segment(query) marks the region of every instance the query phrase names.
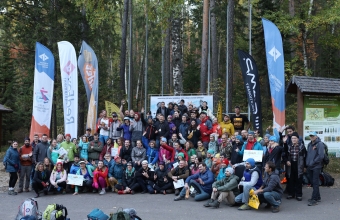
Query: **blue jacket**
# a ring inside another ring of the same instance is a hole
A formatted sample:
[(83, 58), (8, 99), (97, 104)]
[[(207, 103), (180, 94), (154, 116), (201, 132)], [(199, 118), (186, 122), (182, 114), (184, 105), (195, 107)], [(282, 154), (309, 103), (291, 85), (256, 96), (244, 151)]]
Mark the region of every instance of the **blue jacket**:
[(156, 148), (152, 148), (149, 146), (147, 138), (143, 136), (142, 139), (142, 143), (143, 145), (146, 149), (146, 153), (148, 161), (149, 164), (154, 165), (157, 163), (159, 154), (158, 150)]
[(108, 167), (109, 169), (115, 164), (115, 160), (113, 159), (112, 159), (109, 161), (108, 161), (104, 159), (103, 161), (104, 165)]
[[(262, 145), (258, 142), (257, 141), (254, 143), (254, 147), (253, 145), (252, 150), (259, 150), (263, 151)], [(243, 155), (245, 149), (247, 144), (247, 142), (244, 142), (243, 146), (242, 147), (241, 151), (238, 152), (239, 155)]]
[(181, 133), (184, 139), (187, 139), (188, 134), (188, 130), (189, 126), (186, 122), (184, 123), (182, 122), (179, 127), (178, 130), (179, 133)]
[(131, 142), (131, 134), (132, 132), (130, 130), (130, 126), (125, 124), (126, 123), (122, 124), (118, 129), (117, 127), (117, 131), (119, 131), (123, 130), (123, 136), (125, 140), (130, 140)]
[(80, 164), (79, 163), (75, 164), (77, 163), (73, 163), (70, 169), (70, 174), (76, 174), (77, 172), (80, 168)]
[(206, 172), (202, 173), (200, 172), (196, 174), (192, 175), (187, 178), (185, 182), (189, 184), (191, 180), (195, 180), (199, 178), (201, 178), (204, 183), (204, 185), (201, 185), (202, 188), (206, 193), (211, 194), (212, 192), (212, 185), (214, 181), (214, 174), (207, 168)]
[(125, 168), (124, 164), (120, 163), (117, 163), (110, 167), (108, 174), (108, 178), (113, 177), (117, 180), (119, 184), (122, 184), (122, 181), (125, 170)]
[(20, 168), (20, 156), (18, 150), (10, 146), (8, 150), (6, 152), (3, 162), (5, 165), (6, 172), (18, 172), (18, 171)]

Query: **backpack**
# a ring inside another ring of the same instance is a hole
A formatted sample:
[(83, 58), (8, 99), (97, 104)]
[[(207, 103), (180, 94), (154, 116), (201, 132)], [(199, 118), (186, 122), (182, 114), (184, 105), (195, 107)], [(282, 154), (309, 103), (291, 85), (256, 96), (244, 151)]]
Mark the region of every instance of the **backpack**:
[[(47, 206), (43, 214), (43, 220), (66, 220), (67, 215), (68, 213), (66, 207), (62, 206), (64, 205), (55, 204), (51, 204)], [(64, 213), (65, 211), (65, 215)]]
[(323, 186), (333, 186), (334, 184), (334, 178), (328, 173), (324, 171), (320, 173), (319, 177), (320, 181), (320, 185)]
[(97, 208), (93, 209), (90, 213), (90, 214), (87, 215), (88, 220), (108, 220), (109, 218), (109, 216), (108, 216), (101, 210)]
[(136, 220), (134, 219), (143, 220), (138, 216), (137, 215), (136, 210), (132, 208), (127, 208), (122, 211), (126, 212), (130, 217), (130, 220)]
[(329, 163), (330, 162), (328, 154), (328, 146), (323, 142), (322, 142), (324, 145), (324, 153), (323, 164), (327, 166)]
[(114, 213), (110, 213), (110, 220), (130, 220), (130, 215), (128, 213), (124, 212), (122, 208), (118, 208), (117, 212), (113, 214)]
[(38, 211), (38, 203), (34, 199), (28, 198), (30, 199), (26, 199), (19, 207), (19, 210), (17, 216), (16, 215), (16, 220), (20, 220), (24, 217), (27, 216), (31, 216), (36, 218), (34, 219), (41, 219), (41, 212)]

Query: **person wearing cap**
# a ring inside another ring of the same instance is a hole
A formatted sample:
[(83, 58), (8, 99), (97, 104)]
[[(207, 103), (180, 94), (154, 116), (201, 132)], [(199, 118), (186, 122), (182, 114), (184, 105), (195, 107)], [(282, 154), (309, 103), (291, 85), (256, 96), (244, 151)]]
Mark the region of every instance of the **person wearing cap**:
[(174, 201), (178, 201), (183, 199), (186, 194), (186, 192), (191, 186), (195, 189), (196, 193), (194, 194), (193, 194), (195, 201), (202, 201), (208, 199), (209, 199), (212, 192), (212, 184), (214, 181), (214, 177), (213, 173), (209, 170), (205, 163), (201, 163), (200, 162), (199, 167), (200, 172), (196, 174), (190, 176), (186, 179), (185, 184), (178, 197), (175, 198)]
[(113, 142), (117, 141), (118, 138), (122, 137), (122, 133), (121, 130), (117, 130), (117, 128), (119, 128), (121, 124), (120, 119), (119, 121), (118, 116), (116, 112), (112, 112), (112, 120), (110, 124), (109, 137), (110, 138), (111, 138)]
[(190, 111), (190, 122), (187, 123), (191, 123), (191, 121), (195, 121), (197, 126), (198, 125), (202, 122), (201, 121), (198, 117), (199, 114), (197, 110), (194, 110)]
[(185, 102), (182, 98), (179, 103), (178, 108), (182, 114), (184, 114), (188, 112), (188, 109), (186, 105), (184, 104)]
[(235, 198), (239, 193), (238, 185), (238, 181), (239, 177), (235, 175), (234, 176), (234, 172), (233, 168), (229, 167), (225, 169), (225, 177), (221, 180), (217, 181), (212, 184), (213, 191), (211, 195), (211, 199), (203, 206), (208, 207), (212, 207), (219, 208), (220, 203), (224, 201), (228, 202), (229, 206), (231, 206), (235, 204)]
[(66, 194), (66, 187), (67, 175), (67, 171), (64, 169), (63, 164), (62, 162), (57, 162), (57, 163), (53, 169), (50, 176), (50, 182), (51, 186), (48, 191), (57, 190), (58, 192), (62, 192), (64, 194)]
[(71, 136), (70, 134), (66, 134), (65, 137), (65, 141), (61, 143), (60, 148), (62, 148), (67, 151), (67, 161), (64, 161), (65, 164), (64, 165), (67, 172), (70, 172), (70, 169), (74, 161), (74, 154), (78, 153), (77, 152), (77, 148), (76, 145), (72, 142), (71, 141)]
[[(28, 192), (29, 190), (30, 177), (32, 164), (32, 160), (33, 150), (31, 145), (30, 144), (30, 140), (27, 136), (24, 141), (24, 145), (19, 149), (20, 159), (20, 173), (19, 186), (18, 193), (24, 192), (23, 191), (23, 187), (25, 192)], [(25, 189), (24, 186), (24, 179), (25, 181)]]
[(156, 169), (154, 173), (154, 179), (153, 181), (149, 181), (148, 184), (147, 188), (150, 194), (163, 193), (165, 196), (166, 194), (166, 190), (171, 189), (173, 186), (172, 179), (168, 177), (168, 171), (169, 170), (165, 169), (165, 163), (163, 162), (159, 162), (159, 168)]
[(243, 203), (244, 204), (237, 209), (239, 210), (249, 210), (250, 206), (248, 205), (249, 197), (249, 193), (251, 189), (255, 190), (259, 189), (262, 185), (263, 182), (262, 177), (262, 173), (260, 169), (255, 165), (255, 161), (253, 158), (249, 158), (243, 163), (233, 165), (233, 168), (238, 167), (236, 166), (245, 164), (245, 168), (242, 179), (239, 183), (239, 189), (242, 188), (243, 192), (237, 196), (235, 198), (235, 202), (239, 203)]
[(142, 194), (143, 194), (148, 192), (147, 188), (148, 184), (149, 181), (153, 181), (154, 179), (154, 172), (149, 168), (147, 160), (144, 160), (141, 162), (142, 166), (137, 170), (136, 175), (136, 180), (139, 185), (142, 189)]
[(91, 133), (92, 130), (89, 126), (86, 130), (86, 134), (85, 132), (84, 136), (87, 137), (88, 142), (93, 141), (93, 135)]
[(230, 135), (234, 135), (235, 131), (234, 126), (231, 122), (230, 117), (229, 115), (225, 113), (223, 116), (223, 121), (219, 123), (220, 127), (221, 127), (222, 133), (228, 133)]
[[(286, 189), (288, 194), (287, 199), (291, 199), (295, 198), (299, 201), (303, 200), (302, 199), (302, 193), (303, 175), (305, 166), (306, 150), (305, 145), (299, 142), (299, 136), (297, 132), (293, 132), (291, 135), (291, 144), (284, 143), (284, 147), (286, 151), (285, 155), (287, 179), (287, 185)], [(283, 140), (287, 139), (287, 137), (284, 137)]]
[(217, 181), (222, 180), (225, 176), (225, 171), (229, 164), (229, 160), (225, 158), (225, 159), (222, 160), (220, 164), (220, 167), (219, 172), (216, 178)]
[(77, 170), (76, 175), (80, 175), (83, 176), (83, 185), (81, 186), (75, 186), (75, 191), (73, 195), (77, 195), (79, 193), (79, 189), (82, 189), (82, 192), (85, 193), (92, 189), (93, 179), (93, 173), (95, 169), (95, 168), (92, 164), (88, 163), (84, 160), (80, 160), (82, 161), (79, 161), (80, 168)]
[(208, 145), (210, 140), (210, 135), (212, 132), (212, 123), (208, 116), (207, 117), (207, 112), (203, 111), (200, 114), (200, 116), (201, 124), (197, 127), (200, 131), (201, 135), (201, 139), (203, 144), (206, 149), (208, 149)]
[(95, 133), (94, 136), (94, 140), (90, 142), (88, 150), (88, 159), (92, 164), (92, 161), (95, 161), (96, 165), (97, 164), (99, 160), (100, 154), (102, 152), (103, 148), (103, 142), (102, 144), (99, 140), (99, 137), (97, 133)]
[[(247, 116), (240, 114), (240, 110), (241, 111), (239, 106), (236, 106), (235, 109), (235, 115), (232, 115), (230, 118), (231, 122), (234, 126), (234, 129), (237, 131), (246, 130), (250, 130), (249, 129), (251, 125), (250, 121), (249, 121)], [(245, 129), (245, 123), (247, 123), (247, 128)]]
[(269, 161), (271, 161), (275, 163), (276, 167), (276, 169), (274, 170), (276, 174), (279, 174), (279, 172), (281, 168), (281, 158), (284, 151), (284, 150), (283, 146), (280, 146), (278, 142), (280, 141), (274, 136), (271, 136), (269, 139), (269, 145), (267, 148), (267, 150), (263, 160), (264, 164)]
[(168, 137), (170, 132), (169, 130), (169, 126), (167, 122), (168, 121), (165, 121), (164, 115), (160, 115), (159, 118), (159, 120), (154, 124), (155, 126), (156, 132), (155, 130), (156, 136), (156, 148), (159, 149), (160, 145), (160, 141), (161, 137)]
[(146, 150), (143, 146), (141, 140), (138, 140), (136, 141), (137, 145), (136, 147), (132, 148), (131, 154), (131, 158), (135, 168), (137, 171), (142, 165), (142, 161), (146, 159)]
[(321, 141), (316, 132), (310, 132), (309, 135), (311, 141), (309, 143), (307, 147), (307, 152), (306, 163), (307, 169), (313, 188), (312, 196), (309, 200), (308, 206), (313, 206), (317, 205), (320, 200), (321, 202), (321, 197), (319, 189), (319, 176), (323, 167), (323, 160), (325, 153), (324, 145)]
[(117, 128), (117, 131), (122, 131), (123, 133), (123, 137), (126, 141), (127, 140), (131, 141), (131, 134), (132, 132), (130, 130), (130, 118), (128, 117), (124, 117), (124, 123), (120, 125), (121, 126)]
[(88, 151), (90, 143), (90, 141), (87, 136), (86, 137), (85, 135), (80, 138), (80, 141), (78, 145), (79, 149), (80, 157), (85, 159), (88, 160)]
[[(115, 159), (115, 163), (114, 165), (110, 167), (108, 174), (108, 178), (110, 186), (111, 186), (112, 192), (118, 192), (118, 190), (123, 190), (123, 186), (122, 181), (124, 173), (125, 167), (125, 166), (122, 162), (121, 158), (119, 156), (115, 156), (114, 161)], [(117, 184), (119, 184), (119, 187), (116, 187)]]
[(258, 196), (260, 203), (267, 203), (267, 208), (272, 207), (272, 212), (275, 213), (279, 212), (279, 207), (281, 203), (281, 199), (283, 194), (283, 190), (281, 186), (279, 174), (275, 173), (276, 165), (272, 162), (270, 161), (266, 163), (264, 168), (266, 173), (266, 176), (263, 181), (262, 186), (258, 189), (254, 191), (254, 194)]

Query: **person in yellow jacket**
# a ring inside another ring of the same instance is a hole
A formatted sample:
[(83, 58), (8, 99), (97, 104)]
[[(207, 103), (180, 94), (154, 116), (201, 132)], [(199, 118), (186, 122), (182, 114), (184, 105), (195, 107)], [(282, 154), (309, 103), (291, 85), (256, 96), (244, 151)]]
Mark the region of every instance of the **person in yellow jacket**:
[(222, 131), (222, 135), (223, 133), (227, 133), (230, 135), (228, 136), (234, 135), (235, 132), (234, 128), (234, 126), (231, 122), (230, 117), (228, 114), (224, 114), (223, 120), (224, 121), (220, 122), (220, 126)]

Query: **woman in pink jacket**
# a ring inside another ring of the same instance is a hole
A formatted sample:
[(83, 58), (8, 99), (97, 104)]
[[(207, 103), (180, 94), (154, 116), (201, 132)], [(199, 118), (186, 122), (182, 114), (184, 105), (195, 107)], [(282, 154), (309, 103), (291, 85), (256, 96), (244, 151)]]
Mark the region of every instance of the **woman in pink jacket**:
[(59, 192), (61, 192), (64, 194), (66, 194), (66, 189), (67, 173), (63, 166), (62, 162), (57, 162), (54, 168), (51, 173), (50, 180), (51, 185), (50, 186), (49, 191), (56, 190)]
[(109, 169), (103, 163), (103, 161), (99, 161), (97, 167), (93, 173), (93, 182), (92, 187), (94, 188), (93, 192), (96, 192), (100, 187), (101, 189), (101, 190), (99, 194), (102, 195), (106, 193), (105, 189), (108, 184), (108, 180), (107, 178)]

